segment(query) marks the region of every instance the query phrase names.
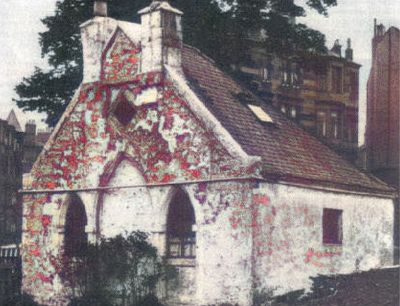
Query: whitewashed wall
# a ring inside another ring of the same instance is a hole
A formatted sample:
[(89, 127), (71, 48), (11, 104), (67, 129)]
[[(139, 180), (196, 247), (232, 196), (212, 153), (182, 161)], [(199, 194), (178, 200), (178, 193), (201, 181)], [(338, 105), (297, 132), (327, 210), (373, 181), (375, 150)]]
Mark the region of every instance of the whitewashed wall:
[[(275, 294), (280, 294), (293, 290), (306, 288), (311, 284), (309, 277), (321, 274), (348, 273), (391, 265), (393, 260), (393, 215), (394, 209), (392, 200), (368, 196), (350, 195), (279, 185), (262, 184), (256, 192), (268, 195), (269, 203), (258, 210), (258, 224), (262, 228), (256, 232), (255, 242), (260, 244), (256, 258), (255, 268), (259, 289), (266, 288), (275, 290)], [(322, 220), (323, 208), (330, 208), (343, 210), (343, 242), (341, 246), (332, 246), (324, 245), (322, 235)]]

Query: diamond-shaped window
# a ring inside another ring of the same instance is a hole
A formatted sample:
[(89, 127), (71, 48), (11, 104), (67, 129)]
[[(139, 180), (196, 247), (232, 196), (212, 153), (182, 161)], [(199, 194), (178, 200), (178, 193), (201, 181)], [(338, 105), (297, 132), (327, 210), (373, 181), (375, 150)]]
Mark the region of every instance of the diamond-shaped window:
[(136, 113), (135, 107), (126, 99), (125, 95), (122, 95), (119, 100), (120, 101), (116, 101), (117, 104), (113, 110), (113, 113), (116, 118), (121, 124), (125, 126), (129, 124), (132, 120)]

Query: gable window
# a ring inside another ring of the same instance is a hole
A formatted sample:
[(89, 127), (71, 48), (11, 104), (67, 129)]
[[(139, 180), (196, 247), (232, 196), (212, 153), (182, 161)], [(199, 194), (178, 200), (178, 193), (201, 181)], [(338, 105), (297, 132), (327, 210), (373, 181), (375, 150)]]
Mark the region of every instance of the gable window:
[(170, 204), (167, 221), (167, 256), (171, 258), (195, 258), (196, 254), (196, 234), (194, 230), (195, 222), (195, 216), (193, 208), (189, 198), (185, 192), (181, 190), (178, 190)]
[(116, 103), (115, 107), (111, 110), (116, 118), (121, 124), (125, 126), (129, 124), (132, 120), (136, 113), (135, 107), (131, 104), (131, 102), (124, 96), (126, 95), (121, 95), (115, 103)]
[(77, 195), (72, 196), (68, 205), (67, 214), (66, 212), (65, 230), (64, 247), (65, 255), (72, 257), (80, 255), (85, 248), (87, 244), (87, 235), (85, 229), (86, 224), (87, 226), (87, 218), (84, 205)]
[(323, 244), (329, 244), (342, 245), (342, 210), (324, 208), (323, 213)]

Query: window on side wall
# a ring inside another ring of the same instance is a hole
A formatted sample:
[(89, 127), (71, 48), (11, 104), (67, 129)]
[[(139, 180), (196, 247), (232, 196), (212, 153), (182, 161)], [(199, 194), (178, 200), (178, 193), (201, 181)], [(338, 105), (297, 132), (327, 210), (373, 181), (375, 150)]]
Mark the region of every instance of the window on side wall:
[(64, 249), (65, 255), (72, 257), (80, 256), (85, 250), (88, 242), (88, 238), (86, 233), (85, 228), (87, 224), (87, 218), (85, 209), (84, 205), (78, 196), (72, 195), (69, 203), (66, 215), (65, 226)]
[(342, 210), (323, 208), (323, 244), (342, 245), (342, 216), (343, 211)]

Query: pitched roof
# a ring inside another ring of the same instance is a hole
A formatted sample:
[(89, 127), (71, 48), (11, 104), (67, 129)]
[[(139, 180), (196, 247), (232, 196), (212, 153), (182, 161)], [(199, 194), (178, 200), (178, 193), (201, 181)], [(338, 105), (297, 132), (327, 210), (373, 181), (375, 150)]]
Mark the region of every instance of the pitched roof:
[(353, 191), (361, 191), (365, 192), (376, 191), (387, 193), (393, 191), (387, 185), (379, 180), (360, 171), (305, 131), (270, 105), (266, 103), (260, 103), (263, 109), (272, 119), (274, 124), (260, 122), (239, 96), (248, 95), (255, 101), (259, 100), (253, 95), (216, 67), (213, 61), (201, 54), (198, 50), (188, 46), (183, 47), (183, 65), (185, 76), (189, 81), (191, 87), (224, 127), (249, 155), (261, 156), (262, 160), (264, 177), (276, 181), (283, 181), (343, 189)]
[(8, 116), (7, 120), (8, 124), (14, 127), (17, 132), (22, 132), (22, 129), (15, 113), (13, 109), (12, 109)]

